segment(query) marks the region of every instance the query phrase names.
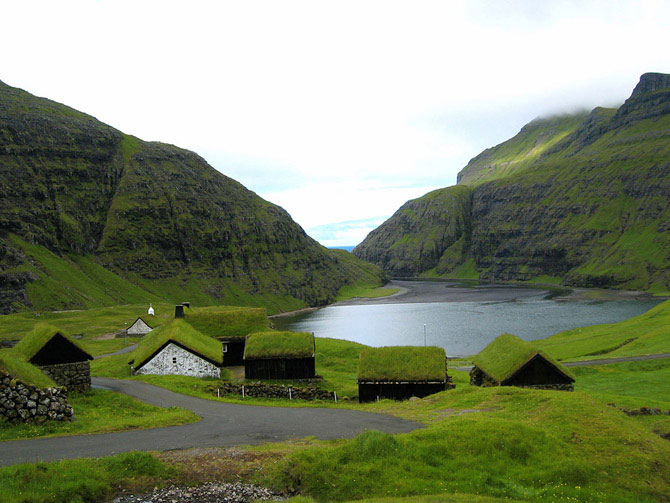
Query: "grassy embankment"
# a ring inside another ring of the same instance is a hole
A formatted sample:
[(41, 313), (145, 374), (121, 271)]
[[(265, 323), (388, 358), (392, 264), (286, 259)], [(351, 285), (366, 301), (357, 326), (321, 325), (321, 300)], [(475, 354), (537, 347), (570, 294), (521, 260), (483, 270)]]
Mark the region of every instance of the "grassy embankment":
[(175, 407), (165, 408), (150, 405), (125, 395), (103, 390), (92, 390), (85, 393), (74, 393), (69, 396), (69, 402), (74, 408), (76, 421), (70, 422), (61, 422), (49, 421), (42, 424), (0, 424), (0, 441), (52, 436), (77, 435), (81, 434), (102, 433), (135, 429), (142, 429), (177, 425), (200, 421), (200, 417), (190, 411)]

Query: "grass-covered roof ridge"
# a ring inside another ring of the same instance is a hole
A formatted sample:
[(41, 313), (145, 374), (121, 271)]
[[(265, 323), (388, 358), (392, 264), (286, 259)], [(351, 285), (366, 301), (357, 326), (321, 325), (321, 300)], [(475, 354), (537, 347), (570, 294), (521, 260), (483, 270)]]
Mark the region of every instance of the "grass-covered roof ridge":
[(245, 359), (297, 358), (308, 358), (314, 356), (315, 350), (315, 345), (313, 333), (281, 331), (264, 331), (250, 334), (247, 336), (244, 355)]
[(442, 382), (446, 380), (446, 354), (443, 348), (431, 346), (424, 347), (410, 346), (391, 346), (393, 347), (370, 348), (363, 349), (360, 354), (358, 373), (358, 381), (365, 381), (382, 382), (391, 381), (416, 382), (437, 381)]
[(33, 385), (42, 388), (56, 387), (57, 385), (48, 377), (44, 374), (35, 366), (29, 363), (19, 354), (12, 349), (2, 349), (0, 352), (0, 377), (4, 376), (8, 376), (29, 385)]
[(268, 330), (269, 324), (265, 308), (260, 308), (225, 306), (214, 306), (216, 307), (185, 308), (185, 320), (197, 330), (208, 336), (221, 339), (228, 339), (243, 338), (250, 333)]
[(472, 358), (473, 364), (495, 380), (502, 382), (509, 378), (534, 356), (539, 354), (552, 364), (557, 367), (557, 369), (570, 378), (575, 379), (575, 377), (569, 370), (532, 344), (512, 334), (501, 334), (477, 355)]
[(48, 341), (52, 339), (55, 335), (59, 334), (66, 339), (77, 348), (86, 354), (88, 359), (94, 359), (85, 348), (65, 331), (55, 326), (45, 323), (39, 323), (34, 326), (33, 330), (24, 336), (13, 349), (19, 355), (27, 361), (30, 361), (44, 346)]
[(144, 337), (130, 356), (128, 361), (137, 369), (143, 365), (159, 350), (169, 342), (173, 342), (206, 359), (217, 365), (221, 365), (223, 361), (222, 347), (220, 342), (201, 333), (182, 319), (175, 319), (155, 329)]

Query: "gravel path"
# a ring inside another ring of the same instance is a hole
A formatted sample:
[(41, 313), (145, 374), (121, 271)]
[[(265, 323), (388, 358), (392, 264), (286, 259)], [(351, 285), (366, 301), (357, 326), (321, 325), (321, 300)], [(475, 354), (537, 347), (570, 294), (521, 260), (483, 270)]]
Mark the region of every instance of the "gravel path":
[(135, 450), (143, 451), (181, 449), (201, 446), (206, 447), (217, 447), (281, 441), (312, 436), (324, 439), (349, 438), (370, 429), (393, 433), (408, 432), (421, 427), (421, 424), (387, 415), (342, 409), (324, 408), (291, 408), (242, 405), (226, 403), (187, 396), (139, 381), (119, 380), (93, 377), (93, 385), (130, 395), (150, 404), (165, 407), (175, 406), (191, 410), (204, 419), (200, 422), (187, 425), (114, 433), (9, 441), (0, 443), (0, 466), (29, 462), (91, 457), (108, 456)]
[(152, 492), (138, 495), (122, 495), (113, 500), (113, 503), (240, 503), (247, 503), (253, 501), (284, 500), (284, 498), (263, 487), (247, 484), (237, 483), (231, 484), (221, 483), (209, 483), (194, 487), (186, 487), (172, 486), (160, 489), (156, 489)]

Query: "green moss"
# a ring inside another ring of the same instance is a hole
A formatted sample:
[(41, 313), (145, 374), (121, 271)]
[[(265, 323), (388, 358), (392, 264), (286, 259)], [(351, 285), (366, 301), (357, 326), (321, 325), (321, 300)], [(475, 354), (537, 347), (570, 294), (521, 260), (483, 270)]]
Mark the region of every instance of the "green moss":
[(244, 358), (252, 360), (255, 359), (288, 358), (308, 358), (315, 355), (315, 348), (314, 335), (309, 333), (268, 331), (249, 334), (246, 339)]
[(13, 349), (19, 355), (27, 361), (31, 360), (55, 335), (60, 335), (66, 339), (74, 346), (83, 351), (90, 360), (92, 358), (79, 342), (73, 339), (68, 333), (63, 330), (46, 323), (39, 323), (34, 326), (32, 331), (23, 337)]
[(358, 381), (444, 381), (446, 377), (446, 354), (443, 348), (432, 347), (398, 346), (396, 347), (366, 348), (361, 351), (358, 370)]
[(499, 382), (503, 382), (510, 377), (534, 356), (540, 354), (554, 365), (564, 374), (574, 379), (574, 375), (569, 370), (558, 363), (545, 353), (538, 349), (530, 343), (510, 334), (503, 334), (498, 337), (488, 345), (477, 355), (472, 358), (473, 364), (479, 368), (492, 378)]
[(223, 364), (223, 356), (222, 347), (220, 342), (196, 330), (183, 319), (176, 319), (153, 330), (142, 339), (135, 350), (127, 357), (127, 361), (132, 362), (133, 368), (139, 368), (163, 346), (169, 342), (174, 342), (218, 365)]
[(250, 333), (266, 330), (269, 325), (265, 308), (244, 308), (229, 306), (217, 306), (215, 307), (185, 309), (185, 320), (197, 330), (208, 336), (220, 339), (241, 339)]
[(13, 350), (9, 349), (2, 349), (0, 352), (0, 375), (9, 376), (26, 384), (33, 385), (42, 388), (55, 387), (57, 386), (50, 378), (45, 375), (36, 367), (27, 362)]

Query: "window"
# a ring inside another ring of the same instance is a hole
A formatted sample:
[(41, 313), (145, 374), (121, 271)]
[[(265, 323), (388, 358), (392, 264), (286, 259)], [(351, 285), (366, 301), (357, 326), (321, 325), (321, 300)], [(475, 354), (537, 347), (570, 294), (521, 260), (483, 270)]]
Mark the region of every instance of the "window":
[(226, 353), (227, 351), (227, 344), (223, 344), (223, 353)]
[(175, 357), (172, 358), (172, 363), (175, 364), (177, 363), (177, 358)]

